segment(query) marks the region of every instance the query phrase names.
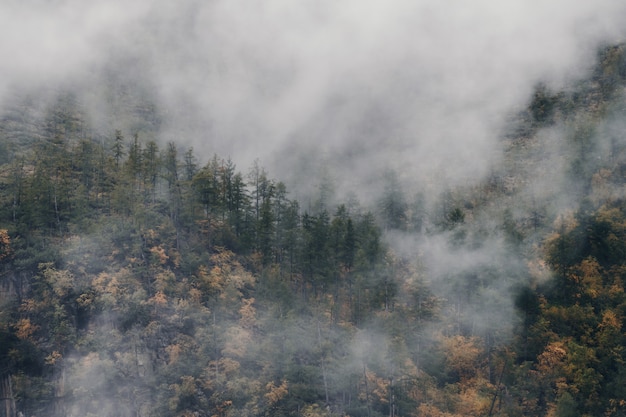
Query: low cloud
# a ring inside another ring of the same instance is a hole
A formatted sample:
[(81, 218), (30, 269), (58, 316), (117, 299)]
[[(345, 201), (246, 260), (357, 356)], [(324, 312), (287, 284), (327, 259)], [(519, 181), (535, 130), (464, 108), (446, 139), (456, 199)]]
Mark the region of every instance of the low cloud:
[[(572, 4), (568, 2), (510, 1), (503, 4), (483, 1), (469, 5), (456, 1), (311, 1), (294, 3), (280, 0), (253, 2), (245, 0), (209, 2), (189, 1), (174, 5), (167, 2), (75, 1), (6, 1), (0, 8), (0, 53), (5, 56), (0, 93), (14, 86), (58, 85), (74, 86), (94, 103), (102, 92), (97, 88), (104, 71), (122, 74), (129, 85), (138, 84), (157, 98), (162, 140), (178, 140), (210, 157), (214, 152), (231, 157), (245, 168), (257, 157), (275, 173), (288, 176), (297, 152), (327, 152), (350, 169), (337, 175), (367, 178), (370, 169), (389, 164), (418, 181), (436, 177), (456, 184), (482, 177), (499, 155), (498, 136), (508, 113), (527, 102), (533, 88), (539, 80), (558, 86), (585, 75), (595, 58), (595, 48), (603, 42), (613, 42), (623, 37), (622, 23), (626, 7), (618, 1)], [(102, 112), (103, 105), (94, 106), (94, 112)]]

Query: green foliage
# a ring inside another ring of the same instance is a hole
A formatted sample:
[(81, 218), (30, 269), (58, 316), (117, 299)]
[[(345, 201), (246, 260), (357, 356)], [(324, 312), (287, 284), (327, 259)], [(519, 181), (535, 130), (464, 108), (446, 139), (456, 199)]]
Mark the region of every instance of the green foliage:
[(559, 102), (559, 98), (548, 90), (545, 85), (539, 85), (536, 89), (531, 103), (529, 107), (530, 111), (535, 122), (540, 125), (545, 125), (553, 123), (556, 109)]
[(397, 175), (394, 171), (388, 170), (384, 176), (384, 189), (383, 194), (379, 202), (379, 208), (384, 227), (391, 229), (398, 229), (402, 230), (407, 228), (408, 222), (408, 215), (407, 217), (408, 206)]

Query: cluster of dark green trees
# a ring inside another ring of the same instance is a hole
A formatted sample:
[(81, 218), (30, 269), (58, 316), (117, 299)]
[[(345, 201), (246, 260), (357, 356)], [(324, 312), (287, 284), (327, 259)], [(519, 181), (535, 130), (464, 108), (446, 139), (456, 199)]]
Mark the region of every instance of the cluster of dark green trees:
[[(3, 335), (2, 372), (8, 388), (3, 391), (7, 407), (29, 414), (68, 415), (178, 415), (195, 412), (204, 415), (291, 415), (321, 402), (336, 412), (353, 407), (382, 412), (389, 406), (373, 401), (372, 388), (362, 388), (371, 376), (365, 359), (347, 374), (355, 374), (339, 385), (336, 361), (349, 356), (352, 334), (379, 314), (392, 314), (398, 307), (398, 263), (390, 258), (374, 216), (353, 204), (330, 207), (321, 199), (313, 212), (302, 211), (297, 201), (288, 199), (285, 184), (272, 180), (257, 163), (246, 175), (237, 172), (233, 163), (216, 156), (200, 167), (191, 149), (180, 158), (174, 142), (161, 149), (153, 140), (143, 144), (137, 134), (128, 142), (118, 130), (111, 139), (100, 142), (80, 136), (63, 125), (2, 166), (1, 224), (5, 226), (2, 263), (3, 301)], [(414, 317), (426, 317), (434, 307), (425, 302)], [(239, 377), (241, 386), (230, 387)]]

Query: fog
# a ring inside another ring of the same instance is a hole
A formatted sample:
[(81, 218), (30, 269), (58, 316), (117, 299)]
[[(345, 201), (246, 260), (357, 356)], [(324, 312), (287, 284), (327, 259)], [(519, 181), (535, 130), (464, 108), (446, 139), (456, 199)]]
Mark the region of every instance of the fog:
[[(232, 159), (243, 172), (257, 159), (276, 178), (287, 183), (292, 196), (310, 203), (321, 176), (329, 176), (339, 201), (354, 193), (367, 207), (379, 196), (384, 171), (393, 168), (407, 193), (423, 192), (430, 213), (450, 189), (475, 186), (504, 164), (504, 132), (530, 102), (539, 83), (554, 91), (572, 86), (589, 75), (601, 46), (621, 42), (626, 34), (626, 3), (615, 0), (583, 2), (524, 0), (463, 2), (459, 0), (340, 0), (195, 1), (47, 0), (4, 0), (0, 5), (0, 107), (11, 108), (22, 94), (43, 102), (32, 105), (39, 111), (61, 91), (71, 91), (83, 107), (92, 131), (110, 138), (118, 128), (128, 137), (135, 133), (164, 142), (175, 141), (182, 149), (192, 147), (204, 162), (214, 154)], [(489, 217), (496, 211), (484, 210), (464, 230), (463, 245), (454, 245), (454, 231), (441, 231), (433, 218), (424, 227), (431, 232), (421, 236), (387, 233), (386, 241), (401, 257), (420, 259), (419, 275), (451, 304), (475, 274), (483, 284), (463, 310), (463, 325), (510, 331), (516, 316), (510, 294), (526, 267), (519, 255), (509, 249), (497, 228), (501, 219)], [(565, 128), (558, 126), (542, 130), (537, 136), (543, 156), (527, 168), (529, 175), (516, 195), (523, 203), (551, 204), (555, 211), (576, 206), (571, 196), (559, 191), (568, 189), (567, 164), (562, 160)], [(386, 349), (376, 330), (361, 329), (350, 348), (359, 361)], [(483, 234), (488, 237), (478, 245), (470, 244)], [(607, 136), (618, 125), (604, 126)], [(84, 380), (99, 380), (86, 373)], [(360, 362), (345, 367), (359, 369)], [(292, 327), (285, 334), (297, 334)]]
[(73, 88), (84, 102), (91, 104), (93, 123), (108, 131), (132, 126), (110, 126), (111, 96), (102, 86), (131, 89), (156, 101), (158, 115), (162, 123), (158, 136), (162, 141), (175, 140), (209, 156), (215, 153), (231, 157), (243, 168), (257, 158), (279, 177), (290, 177), (298, 165), (298, 154), (328, 158), (338, 166), (337, 175), (352, 188), (366, 185), (376, 168), (392, 167), (414, 181), (430, 181), (435, 177), (455, 184), (471, 181), (488, 173), (490, 164), (500, 156), (498, 137), (508, 114), (527, 103), (535, 85), (541, 81), (558, 88), (584, 75), (594, 61), (597, 45), (622, 39), (625, 7), (620, 1), (579, 2), (551, 1), (474, 2), (471, 7), (457, 1), (312, 1), (188, 1), (172, 4), (168, 2), (62, 1), (7, 1), (0, 5), (0, 52), (5, 58), (0, 70), (0, 97), (6, 102), (10, 88)]

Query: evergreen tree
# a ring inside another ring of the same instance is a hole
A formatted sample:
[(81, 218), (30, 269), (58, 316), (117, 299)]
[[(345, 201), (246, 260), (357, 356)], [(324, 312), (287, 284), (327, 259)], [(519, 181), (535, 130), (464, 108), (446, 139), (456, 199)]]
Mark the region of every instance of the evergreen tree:
[(383, 179), (383, 188), (382, 197), (379, 202), (381, 216), (385, 228), (390, 229), (395, 229), (404, 230), (407, 226), (407, 211), (408, 207), (397, 175), (392, 169), (385, 172)]
[(124, 148), (124, 141), (125, 139), (120, 130), (115, 130), (115, 137), (113, 147), (112, 149), (113, 153), (113, 157), (115, 161), (115, 165), (116, 169), (120, 169), (120, 162), (125, 155)]

